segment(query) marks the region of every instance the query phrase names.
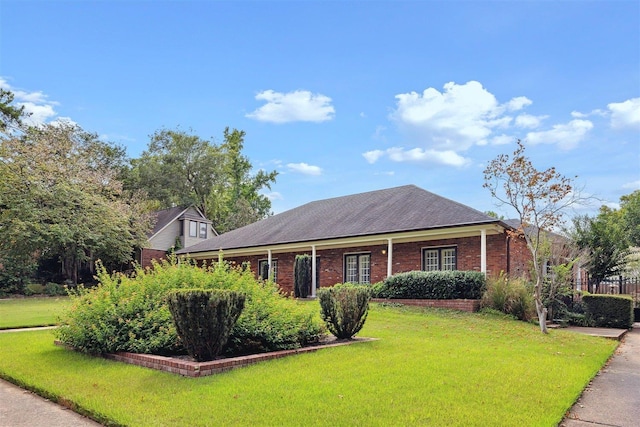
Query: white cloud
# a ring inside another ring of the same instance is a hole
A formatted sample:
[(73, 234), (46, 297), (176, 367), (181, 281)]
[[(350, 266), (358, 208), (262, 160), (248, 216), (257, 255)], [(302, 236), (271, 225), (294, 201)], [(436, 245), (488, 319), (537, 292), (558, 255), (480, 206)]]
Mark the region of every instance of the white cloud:
[(269, 193), (263, 193), (264, 196), (271, 201), (278, 200), (283, 200), (283, 197), (281, 193), (277, 192), (271, 192)]
[(515, 137), (503, 134), (491, 138), (490, 144), (495, 145), (504, 145), (512, 143), (515, 141)]
[(302, 174), (316, 176), (321, 175), (322, 171), (320, 167), (307, 164), (308, 163), (288, 163), (287, 166), (291, 171), (300, 173)]
[(620, 103), (609, 103), (607, 106), (611, 114), (611, 126), (616, 129), (625, 128), (640, 128), (640, 98), (633, 98)]
[(257, 100), (266, 101), (266, 104), (245, 116), (262, 122), (280, 123), (284, 123), (301, 121), (305, 122), (323, 122), (333, 119), (335, 113), (335, 109), (331, 104), (331, 98), (321, 94), (313, 94), (308, 91), (299, 90), (291, 92), (285, 93), (276, 92), (272, 90), (267, 90), (257, 94), (255, 98)]
[(640, 189), (640, 180), (639, 180), (631, 182), (627, 183), (626, 183), (622, 185), (622, 188), (629, 189), (633, 190)]
[(396, 95), (397, 107), (391, 116), (403, 128), (420, 135), (424, 145), (431, 149), (463, 151), (475, 144), (484, 145), (488, 143), (488, 139), (496, 128), (508, 128), (512, 120), (511, 116), (505, 115), (506, 111), (519, 110), (532, 103), (529, 99), (521, 96), (512, 99), (505, 104), (500, 104), (494, 95), (487, 91), (478, 81), (470, 81), (461, 85), (452, 82), (445, 84), (442, 93), (434, 88), (428, 88), (421, 94), (414, 92)]
[(381, 150), (372, 150), (366, 152), (362, 154), (368, 163), (373, 164), (383, 156), (384, 156), (385, 152)]
[(565, 124), (559, 124), (555, 125), (549, 130), (537, 132), (529, 132), (526, 136), (527, 141), (532, 144), (557, 144), (560, 149), (567, 150), (575, 148), (586, 136), (593, 127), (593, 123), (588, 120), (575, 119)]
[(7, 82), (4, 78), (0, 77), (0, 88), (11, 91), (14, 96), (14, 102), (16, 106), (24, 107), (24, 112), (30, 115), (22, 120), (29, 125), (37, 125), (45, 123), (58, 115), (54, 107), (60, 104), (56, 102), (48, 100), (48, 96), (40, 91), (32, 92), (28, 92), (14, 88)]
[(548, 116), (536, 116), (528, 114), (521, 114), (516, 117), (515, 122), (515, 126), (522, 128), (534, 129), (539, 127), (544, 119), (548, 118)]
[(470, 160), (461, 156), (452, 150), (444, 150), (442, 151), (431, 149), (426, 150), (421, 148), (415, 148), (407, 150), (402, 147), (392, 147), (385, 151), (379, 150), (373, 150), (362, 154), (369, 163), (374, 163), (382, 157), (386, 156), (391, 160), (397, 162), (430, 163), (459, 167), (465, 166), (469, 164)]
[(506, 105), (507, 109), (511, 111), (517, 111), (523, 109), (523, 108), (532, 104), (532, 101), (527, 98), (523, 96), (522, 96), (511, 99)]

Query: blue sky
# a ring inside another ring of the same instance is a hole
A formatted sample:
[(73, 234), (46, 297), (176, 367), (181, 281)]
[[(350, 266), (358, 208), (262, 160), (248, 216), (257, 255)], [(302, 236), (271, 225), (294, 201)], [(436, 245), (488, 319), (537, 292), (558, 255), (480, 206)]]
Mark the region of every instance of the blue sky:
[(640, 188), (640, 1), (545, 1), (298, 2), (130, 1), (0, 1), (0, 85), (15, 92), (17, 101), (33, 113), (33, 121), (52, 121), (67, 118), (110, 141), (126, 146), (130, 157), (140, 156), (154, 130), (179, 127), (220, 143), (225, 126), (246, 131), (245, 152), (255, 167), (280, 172), (269, 194), (276, 214), (313, 200), (409, 184), (417, 186), (484, 211), (492, 210), (510, 217), (512, 212), (495, 206), (487, 190), (482, 188), (484, 166), (499, 154), (514, 152), (516, 137), (524, 141), (529, 157), (540, 170), (554, 165), (564, 176), (577, 176), (576, 186), (598, 198), (591, 210)]

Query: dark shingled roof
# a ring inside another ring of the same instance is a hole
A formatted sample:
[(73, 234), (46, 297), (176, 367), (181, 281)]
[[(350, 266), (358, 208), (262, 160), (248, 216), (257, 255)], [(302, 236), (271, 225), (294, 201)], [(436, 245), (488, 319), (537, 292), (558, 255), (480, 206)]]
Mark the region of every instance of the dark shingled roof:
[(167, 209), (161, 210), (154, 213), (156, 222), (155, 222), (153, 230), (149, 234), (149, 236), (153, 236), (177, 217), (181, 213), (186, 209), (183, 207), (173, 207)]
[(246, 248), (289, 243), (303, 242), (389, 233), (432, 229), (484, 223), (498, 223), (498, 220), (472, 208), (437, 195), (412, 185), (399, 187), (316, 201), (298, 207), (212, 238), (190, 247), (182, 249), (179, 253), (193, 253), (218, 250)]

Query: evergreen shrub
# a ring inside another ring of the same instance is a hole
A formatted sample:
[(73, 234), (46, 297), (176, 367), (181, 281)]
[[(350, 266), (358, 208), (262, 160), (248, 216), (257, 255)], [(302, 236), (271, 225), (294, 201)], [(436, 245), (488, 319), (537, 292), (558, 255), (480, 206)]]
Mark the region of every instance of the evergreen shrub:
[(311, 256), (304, 254), (306, 255), (298, 255), (295, 257), (294, 270), (294, 296), (297, 298), (307, 298), (312, 283), (311, 266)]
[(169, 292), (167, 299), (169, 308), (179, 337), (190, 356), (199, 362), (212, 360), (220, 353), (227, 342), (234, 326), (244, 307), (245, 297), (242, 293), (229, 290), (180, 289)]
[(393, 275), (384, 280), (381, 285), (376, 285), (373, 289), (376, 297), (394, 299), (481, 299), (485, 287), (485, 277), (483, 273), (472, 271), (434, 271), (430, 272), (420, 271), (412, 271)]
[(585, 293), (582, 297), (582, 301), (585, 306), (587, 315), (595, 327), (600, 327), (621, 328), (628, 329), (632, 327), (634, 322), (633, 301), (630, 296), (622, 295), (597, 295)]
[(348, 283), (343, 284), (338, 284), (329, 288), (320, 288), (318, 291), (318, 296), (321, 308), (321, 316), (330, 332), (339, 339), (349, 339), (359, 332), (364, 325), (368, 314), (369, 302), (371, 296), (369, 287), (360, 285), (355, 285)]

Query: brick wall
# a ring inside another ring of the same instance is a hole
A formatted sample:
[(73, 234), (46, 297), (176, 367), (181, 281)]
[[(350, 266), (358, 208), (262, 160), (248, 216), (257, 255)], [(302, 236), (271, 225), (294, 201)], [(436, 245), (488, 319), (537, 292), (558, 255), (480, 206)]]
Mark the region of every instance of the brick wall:
[[(457, 270), (481, 271), (480, 245), (481, 240), (480, 236), (466, 238), (433, 240), (407, 243), (394, 243), (392, 274), (422, 269), (422, 249), (428, 247), (456, 246), (457, 250)], [(381, 252), (388, 249), (386, 244), (336, 249), (317, 250), (319, 278), (319, 286), (325, 287), (344, 282), (344, 254), (349, 253), (371, 253), (371, 283), (382, 281), (387, 275), (387, 255)], [(511, 238), (504, 234), (487, 236), (487, 275), (496, 275), (503, 271), (507, 272), (510, 268), (512, 274), (521, 274), (528, 271), (528, 252), (522, 239)], [(293, 292), (294, 279), (293, 270), (296, 255), (306, 254), (311, 255), (311, 250), (292, 253), (273, 253), (271, 258), (278, 261), (278, 283), (285, 292)], [(242, 257), (230, 257), (225, 259), (239, 264), (249, 260), (253, 272), (258, 278), (258, 261), (267, 259), (267, 254), (262, 256)]]
[(480, 300), (464, 299), (441, 300), (425, 299), (372, 299), (372, 302), (385, 303), (394, 303), (414, 306), (450, 309), (471, 312), (475, 312), (479, 310), (480, 306)]
[(156, 260), (166, 259), (166, 251), (153, 249), (143, 248), (141, 251), (141, 256), (140, 263), (143, 268), (151, 266), (151, 261), (155, 259)]

